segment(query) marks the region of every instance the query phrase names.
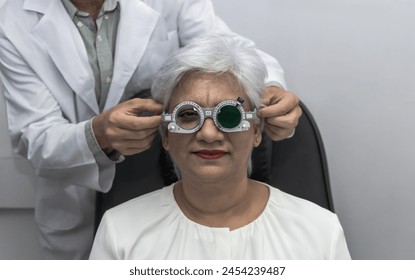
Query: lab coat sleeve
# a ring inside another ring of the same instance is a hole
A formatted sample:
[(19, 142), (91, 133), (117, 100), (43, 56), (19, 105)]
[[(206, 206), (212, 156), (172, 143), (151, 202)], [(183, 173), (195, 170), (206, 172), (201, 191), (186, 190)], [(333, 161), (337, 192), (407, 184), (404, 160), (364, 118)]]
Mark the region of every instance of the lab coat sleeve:
[(85, 135), (85, 121), (77, 123), (70, 123), (64, 115), (52, 93), (32, 70), (27, 62), (20, 56), (18, 52), (6, 37), (0, 37), (0, 70), (4, 88), (9, 129), (13, 147), (16, 152), (29, 160), (39, 176), (102, 191), (109, 190), (115, 170), (115, 165), (98, 166), (88, 146)]
[[(182, 46), (186, 45), (194, 39), (209, 33), (228, 33), (250, 46), (255, 47), (255, 43), (254, 42), (231, 31), (224, 21), (222, 20), (215, 14), (212, 2), (209, 0), (182, 0), (182, 7), (179, 18), (179, 24), (178, 29), (180, 42)], [(277, 85), (283, 88), (286, 88), (286, 84), (284, 78), (284, 72), (278, 61), (270, 55), (256, 48), (257, 52), (263, 60), (267, 68), (268, 76), (265, 82), (270, 84)]]

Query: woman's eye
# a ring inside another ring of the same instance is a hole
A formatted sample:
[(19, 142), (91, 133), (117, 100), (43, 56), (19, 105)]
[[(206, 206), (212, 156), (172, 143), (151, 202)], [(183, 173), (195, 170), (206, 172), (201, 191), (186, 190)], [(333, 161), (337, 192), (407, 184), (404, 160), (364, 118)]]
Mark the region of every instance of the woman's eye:
[(179, 111), (178, 118), (183, 122), (191, 122), (199, 119), (199, 115), (197, 111), (190, 109), (188, 110), (184, 110), (180, 112)]

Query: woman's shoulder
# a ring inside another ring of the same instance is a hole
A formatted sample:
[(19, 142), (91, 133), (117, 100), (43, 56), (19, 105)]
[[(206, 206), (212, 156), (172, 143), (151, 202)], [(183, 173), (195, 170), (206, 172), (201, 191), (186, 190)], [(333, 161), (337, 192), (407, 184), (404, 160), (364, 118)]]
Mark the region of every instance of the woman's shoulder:
[(134, 249), (136, 248), (139, 240), (141, 253), (145, 255), (157, 241), (158, 236), (168, 222), (178, 216), (177, 204), (174, 203), (173, 189), (173, 185), (171, 185), (125, 202), (106, 211), (98, 229), (95, 239), (94, 247), (97, 247), (96, 251), (102, 251), (102, 248), (110, 247), (113, 254), (108, 258), (116, 258), (127, 259), (132, 258)]
[(264, 218), (269, 231), (274, 231), (276, 236), (284, 236), (284, 244), (289, 244), (291, 251), (299, 254), (292, 258), (307, 259), (350, 259), (342, 227), (336, 214), (314, 203), (287, 193), (270, 186), (270, 196), (268, 204), (267, 212)]
[(132, 199), (119, 205), (112, 208), (106, 211), (105, 216), (110, 217), (111, 220), (115, 220), (124, 221), (133, 220), (135, 221), (140, 220), (153, 219), (158, 216), (162, 216), (170, 212), (169, 206), (171, 206), (174, 200), (173, 193), (173, 185), (170, 185), (163, 188), (138, 197)]
[(329, 210), (322, 207), (312, 202), (307, 200), (287, 193), (275, 187), (269, 186), (270, 190), (269, 207), (274, 209), (278, 214), (280, 216), (286, 216), (293, 220), (297, 219), (301, 219), (315, 222), (320, 223), (337, 223), (337, 215)]

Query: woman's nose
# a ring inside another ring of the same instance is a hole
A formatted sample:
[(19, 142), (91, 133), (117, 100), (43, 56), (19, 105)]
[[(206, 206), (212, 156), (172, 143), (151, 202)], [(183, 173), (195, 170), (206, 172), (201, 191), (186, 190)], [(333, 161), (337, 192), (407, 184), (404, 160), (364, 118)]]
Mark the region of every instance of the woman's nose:
[(206, 141), (204, 142), (211, 143), (217, 141), (221, 141), (224, 139), (224, 135), (222, 131), (218, 129), (214, 122), (212, 118), (207, 118), (200, 129), (196, 134), (197, 140), (202, 141)]

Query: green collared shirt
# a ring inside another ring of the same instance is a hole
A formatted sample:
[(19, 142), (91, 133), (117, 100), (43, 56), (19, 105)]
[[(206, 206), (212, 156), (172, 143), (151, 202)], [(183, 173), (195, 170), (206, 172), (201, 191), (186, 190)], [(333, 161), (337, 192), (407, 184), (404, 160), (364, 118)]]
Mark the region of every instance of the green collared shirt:
[(106, 0), (95, 22), (88, 13), (80, 11), (72, 4), (70, 0), (61, 0), (70, 17), (77, 27), (83, 40), (87, 51), (88, 57), (95, 79), (95, 91), (99, 107), (102, 111), (106, 101), (112, 79), (117, 30), (120, 16), (120, 9), (117, 0)]
[[(87, 13), (80, 11), (74, 6), (70, 0), (61, 0), (71, 19), (77, 27), (82, 38), (87, 52), (89, 63), (93, 72), (95, 83), (95, 92), (100, 111), (102, 111), (105, 105), (112, 79), (113, 71), (115, 50), (118, 25), (120, 17), (120, 8), (118, 0), (105, 0), (96, 21)], [(88, 145), (96, 160), (100, 164), (107, 164), (116, 161), (121, 161), (123, 157), (120, 158), (118, 153), (113, 153), (109, 155), (105, 154), (99, 146), (94, 135), (92, 127), (92, 120), (86, 123), (85, 130)]]

